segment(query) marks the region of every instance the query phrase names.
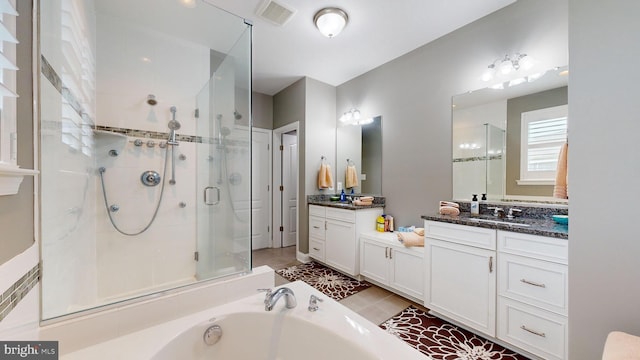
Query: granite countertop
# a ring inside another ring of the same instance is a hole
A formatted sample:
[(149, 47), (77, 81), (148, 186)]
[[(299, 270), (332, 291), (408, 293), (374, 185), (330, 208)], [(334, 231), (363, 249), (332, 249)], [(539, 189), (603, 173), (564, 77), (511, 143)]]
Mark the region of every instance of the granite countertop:
[(384, 208), (385, 204), (383, 203), (374, 203), (371, 205), (355, 205), (349, 202), (344, 202), (325, 200), (327, 201), (321, 200), (308, 200), (308, 204), (312, 205), (316, 205), (329, 207), (345, 209), (352, 210), (364, 209), (375, 208)]
[[(501, 230), (520, 233), (550, 237), (562, 239), (568, 239), (568, 225), (563, 225), (555, 223), (551, 217), (546, 218), (532, 218), (520, 217), (513, 219), (501, 219), (488, 215), (476, 215), (472, 216), (469, 212), (461, 212), (459, 216), (441, 215), (425, 215), (421, 216), (422, 219), (464, 225)], [(475, 222), (471, 219), (481, 219), (502, 221), (500, 223)], [(509, 223), (515, 223), (528, 224), (528, 227), (516, 226), (509, 225)]]

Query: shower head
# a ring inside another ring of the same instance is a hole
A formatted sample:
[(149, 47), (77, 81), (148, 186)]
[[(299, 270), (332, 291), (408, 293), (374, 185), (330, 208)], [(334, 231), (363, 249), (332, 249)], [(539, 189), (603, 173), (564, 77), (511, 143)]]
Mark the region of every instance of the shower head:
[(242, 117), (242, 115), (236, 110), (234, 110), (234, 117), (236, 120), (240, 120)]
[(152, 106), (153, 106), (157, 104), (157, 100), (155, 96), (156, 95), (150, 94), (147, 97), (147, 103)]
[(176, 130), (180, 129), (181, 125), (178, 121), (174, 120), (170, 120), (168, 124), (168, 128), (170, 129), (169, 139), (167, 140), (167, 144), (170, 145), (175, 145), (175, 146), (179, 145), (179, 144), (176, 139)]

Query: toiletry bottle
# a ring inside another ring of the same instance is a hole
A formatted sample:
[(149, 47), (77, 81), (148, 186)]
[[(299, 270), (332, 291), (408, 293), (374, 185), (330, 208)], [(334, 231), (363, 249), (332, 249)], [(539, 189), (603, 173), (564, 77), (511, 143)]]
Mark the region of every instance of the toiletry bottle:
[(484, 201), (488, 200), (487, 199), (487, 196), (486, 195), (488, 194), (483, 193), (482, 196), (481, 200)]
[(340, 198), (340, 202), (346, 202), (346, 195), (344, 191), (344, 189), (341, 190)]
[(376, 230), (379, 232), (384, 232), (385, 214), (381, 215), (376, 219)]
[(479, 215), (479, 203), (477, 198), (477, 194), (473, 194), (473, 197), (471, 203), (470, 209), (471, 215)]

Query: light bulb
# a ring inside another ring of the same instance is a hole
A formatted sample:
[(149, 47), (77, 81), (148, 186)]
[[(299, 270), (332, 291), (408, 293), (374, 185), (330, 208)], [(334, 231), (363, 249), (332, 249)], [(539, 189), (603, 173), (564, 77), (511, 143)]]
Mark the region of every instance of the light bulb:
[(358, 120), (361, 118), (361, 114), (359, 110), (355, 109), (353, 109), (351, 110), (353, 118), (353, 119)]
[(491, 63), (483, 73), (481, 77), (482, 81), (489, 81), (494, 77), (495, 69), (495, 65)]
[(501, 63), (499, 67), (500, 68), (500, 72), (505, 75), (509, 74), (513, 69), (513, 64), (511, 60), (507, 57), (505, 57), (505, 58)]
[(522, 69), (527, 70), (531, 69), (533, 67), (534, 63), (533, 59), (529, 56), (525, 54), (522, 54), (520, 59), (518, 60), (519, 64)]

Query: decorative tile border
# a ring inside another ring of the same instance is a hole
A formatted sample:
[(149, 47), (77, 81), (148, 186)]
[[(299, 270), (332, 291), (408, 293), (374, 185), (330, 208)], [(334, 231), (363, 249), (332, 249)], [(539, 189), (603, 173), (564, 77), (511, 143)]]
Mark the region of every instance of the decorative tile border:
[[(98, 130), (116, 133), (131, 137), (165, 140), (169, 137), (169, 132), (162, 132), (143, 130), (133, 129), (96, 125), (94, 130)], [(197, 136), (176, 134), (176, 140), (183, 142), (187, 142), (207, 144), (218, 144), (221, 142), (216, 138), (205, 137)], [(250, 140), (238, 140), (224, 139), (222, 144), (233, 146), (248, 146)]]
[(453, 159), (453, 163), (462, 162), (483, 161), (488, 160), (500, 160), (502, 159), (502, 155), (493, 155), (489, 156), (474, 157), (460, 158), (455, 158)]
[(40, 280), (40, 264), (37, 264), (0, 295), (0, 321), (2, 321), (17, 305)]

